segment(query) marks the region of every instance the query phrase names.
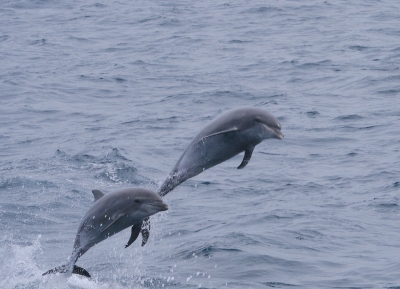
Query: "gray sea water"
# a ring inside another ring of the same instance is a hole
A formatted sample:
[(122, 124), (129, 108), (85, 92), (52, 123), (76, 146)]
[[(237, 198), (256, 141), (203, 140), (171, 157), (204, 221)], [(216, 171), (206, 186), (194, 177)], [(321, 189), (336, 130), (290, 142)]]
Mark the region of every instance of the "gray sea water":
[[(400, 2), (393, 0), (324, 1), (320, 0), (244, 1), (203, 1), (1, 0), (0, 8), (0, 288), (86, 288), (90, 289), (125, 288), (400, 288)], [(153, 216), (150, 240), (144, 248), (137, 242), (125, 249), (130, 233), (128, 229), (93, 247), (76, 263), (92, 273), (93, 279), (76, 276), (40, 276), (43, 272), (67, 262), (79, 222), (93, 202), (92, 188), (108, 192), (127, 187), (144, 187), (156, 190), (190, 141), (207, 123), (224, 111), (241, 106), (260, 106), (280, 119), (285, 140), (265, 140), (257, 146), (247, 167), (239, 171), (240, 155), (185, 182), (165, 197), (169, 211)]]

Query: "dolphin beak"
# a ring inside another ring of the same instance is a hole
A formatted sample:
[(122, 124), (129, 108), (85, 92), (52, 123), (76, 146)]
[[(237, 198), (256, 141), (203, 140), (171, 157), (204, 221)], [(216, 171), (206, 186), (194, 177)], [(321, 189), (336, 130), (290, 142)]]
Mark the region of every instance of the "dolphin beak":
[(161, 201), (151, 201), (153, 202), (148, 202), (148, 205), (155, 207), (160, 211), (165, 211), (169, 209), (168, 205)]
[(280, 130), (276, 129), (272, 130), (274, 131), (274, 134), (275, 138), (282, 140), (284, 137), (284, 136)]
[(273, 135), (268, 137), (273, 137), (277, 139), (282, 140), (284, 137), (280, 129), (280, 125), (274, 125), (274, 127), (268, 126), (264, 124), (265, 129), (269, 131), (269, 132)]
[(167, 204), (163, 203), (161, 204), (163, 204), (162, 209), (162, 211), (165, 211), (169, 209), (169, 206)]

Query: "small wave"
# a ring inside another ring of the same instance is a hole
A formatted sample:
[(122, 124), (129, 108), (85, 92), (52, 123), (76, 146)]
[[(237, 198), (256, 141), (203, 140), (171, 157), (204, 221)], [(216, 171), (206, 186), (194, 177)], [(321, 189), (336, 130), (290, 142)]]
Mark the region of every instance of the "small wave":
[(117, 148), (112, 148), (109, 152), (101, 156), (96, 156), (84, 153), (74, 155), (70, 155), (58, 149), (55, 154), (55, 158), (59, 158), (63, 161), (70, 163), (69, 168), (78, 171), (84, 170), (93, 172), (95, 178), (114, 183), (125, 183), (139, 185), (152, 183), (151, 180), (139, 174), (136, 167), (134, 166), (133, 162), (124, 156), (120, 152)]
[(44, 39), (39, 39), (31, 41), (30, 42), (31, 45), (39, 45), (41, 46), (47, 44), (47, 40), (43, 38)]
[(391, 89), (383, 90), (379, 90), (378, 93), (388, 95), (398, 95), (400, 92), (400, 88), (398, 89)]
[(114, 80), (119, 83), (126, 82), (127, 80), (127, 79), (120, 77), (115, 77)]
[(378, 207), (387, 208), (393, 208), (398, 207), (398, 204), (394, 203), (382, 203), (377, 205)]
[(279, 282), (267, 282), (263, 284), (267, 285), (266, 286), (275, 288), (290, 287), (296, 287), (299, 285), (285, 283)]
[(305, 113), (308, 117), (312, 118), (316, 118), (320, 113), (319, 112), (315, 110), (310, 110), (312, 111), (308, 111)]
[(352, 115), (346, 115), (340, 116), (334, 119), (334, 120), (345, 121), (354, 120), (358, 120), (363, 119), (363, 117), (359, 115), (355, 114), (350, 114)]
[(363, 51), (370, 49), (370, 47), (358, 45), (352, 45), (354, 46), (349, 46), (349, 48), (350, 50)]
[(112, 148), (112, 151), (106, 155), (105, 159), (108, 160), (117, 160), (128, 161), (128, 159), (123, 156), (119, 151), (117, 148)]
[(258, 13), (262, 14), (269, 13), (280, 12), (283, 10), (281, 9), (276, 7), (270, 6), (263, 6), (256, 8), (252, 8), (245, 11), (247, 13), (254, 13), (258, 14)]
[(0, 189), (24, 188), (41, 188), (39, 189), (48, 188), (58, 188), (58, 187), (55, 183), (45, 180), (37, 180), (20, 177), (11, 177), (13, 178), (9, 178), (0, 181)]
[(139, 183), (141, 182), (136, 177), (137, 173), (137, 169), (133, 167), (128, 166), (124, 164), (115, 164), (117, 165), (112, 165), (107, 168), (100, 173), (95, 176), (95, 177), (104, 179), (108, 181), (115, 182)]
[(110, 6), (100, 3), (95, 3), (94, 2), (93, 7), (100, 8), (107, 8)]
[(159, 25), (163, 27), (176, 27), (181, 25), (181, 21), (177, 18), (173, 18), (169, 19), (164, 19)]
[(233, 244), (238, 244), (240, 243), (244, 245), (244, 246), (253, 245), (260, 245), (261, 243), (255, 239), (252, 235), (248, 234), (240, 233), (236, 232), (232, 232), (224, 237), (224, 239), (231, 240)]
[(136, 21), (136, 23), (140, 23), (141, 24), (146, 23), (152, 21), (158, 20), (162, 18), (162, 16), (159, 16), (158, 15), (154, 16), (146, 17), (142, 19)]
[(0, 37), (0, 43), (5, 41), (9, 39), (9, 36), (7, 35), (3, 35), (1, 36)]
[(329, 60), (322, 60), (324, 61), (314, 62), (309, 62), (297, 65), (296, 66), (297, 68), (306, 69), (313, 69), (317, 67), (324, 66), (328, 64), (331, 64), (331, 61)]
[(83, 37), (79, 37), (69, 36), (68, 39), (74, 41), (76, 41), (80, 43), (96, 43), (96, 42)]
[(215, 245), (204, 245), (202, 246), (188, 249), (179, 251), (179, 252), (174, 254), (174, 257), (179, 257), (186, 260), (189, 259), (195, 259), (199, 257), (204, 257), (208, 258), (211, 257), (218, 252), (241, 252), (241, 250), (234, 248), (222, 248), (218, 247)]
[(229, 43), (232, 44), (238, 44), (249, 43), (250, 41), (239, 40), (237, 39), (232, 39), (234, 40), (230, 40)]
[[(75, 163), (85, 163), (94, 162), (98, 159), (97, 158), (91, 155), (87, 154), (81, 154), (70, 156), (64, 154), (64, 158), (65, 156), (67, 161), (71, 161)], [(58, 154), (61, 155), (63, 154)]]
[(92, 163), (96, 162), (104, 164), (113, 162), (118, 161), (129, 161), (128, 159), (121, 154), (117, 148), (112, 148), (111, 152), (107, 153), (106, 155), (102, 157), (97, 157), (89, 154), (81, 153), (83, 154), (70, 155), (59, 149), (58, 148), (55, 154), (55, 157), (59, 157), (65, 159), (63, 160), (70, 161), (80, 163)]

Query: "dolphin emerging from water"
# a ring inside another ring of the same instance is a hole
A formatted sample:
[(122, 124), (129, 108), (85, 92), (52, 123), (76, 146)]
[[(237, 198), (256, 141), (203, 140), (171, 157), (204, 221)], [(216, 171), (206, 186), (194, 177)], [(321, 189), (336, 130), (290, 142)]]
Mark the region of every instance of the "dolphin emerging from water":
[(278, 120), (263, 109), (252, 107), (247, 107), (230, 110), (224, 113), (215, 119), (210, 123), (194, 138), (180, 157), (167, 178), (157, 192), (163, 197), (169, 192), (186, 180), (201, 173), (205, 170), (223, 162), (231, 158), (244, 151), (244, 157), (242, 163), (236, 168), (240, 169), (244, 168), (250, 160), (253, 151), (256, 145), (269, 138), (283, 139), (283, 135), (281, 132), (281, 126)]
[[(96, 201), (83, 218), (79, 226), (75, 240), (72, 254), (68, 263), (45, 272), (43, 275), (54, 273), (72, 273), (90, 277), (90, 274), (84, 269), (75, 265), (79, 258), (92, 247), (98, 243), (127, 228), (132, 226), (131, 236), (126, 246), (130, 246), (137, 238), (141, 230), (143, 220), (158, 212), (167, 210), (168, 207), (157, 193), (143, 188), (131, 188), (105, 194), (98, 190), (93, 190), (92, 192)], [(147, 241), (146, 231), (142, 232), (144, 240), (143, 242)]]

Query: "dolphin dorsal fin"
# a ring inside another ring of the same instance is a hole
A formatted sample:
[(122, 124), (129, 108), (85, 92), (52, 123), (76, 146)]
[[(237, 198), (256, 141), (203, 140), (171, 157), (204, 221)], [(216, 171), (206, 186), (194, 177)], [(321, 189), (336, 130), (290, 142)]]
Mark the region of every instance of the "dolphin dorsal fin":
[(92, 190), (92, 191), (94, 198), (95, 202), (105, 195), (104, 193), (103, 193), (99, 190)]

